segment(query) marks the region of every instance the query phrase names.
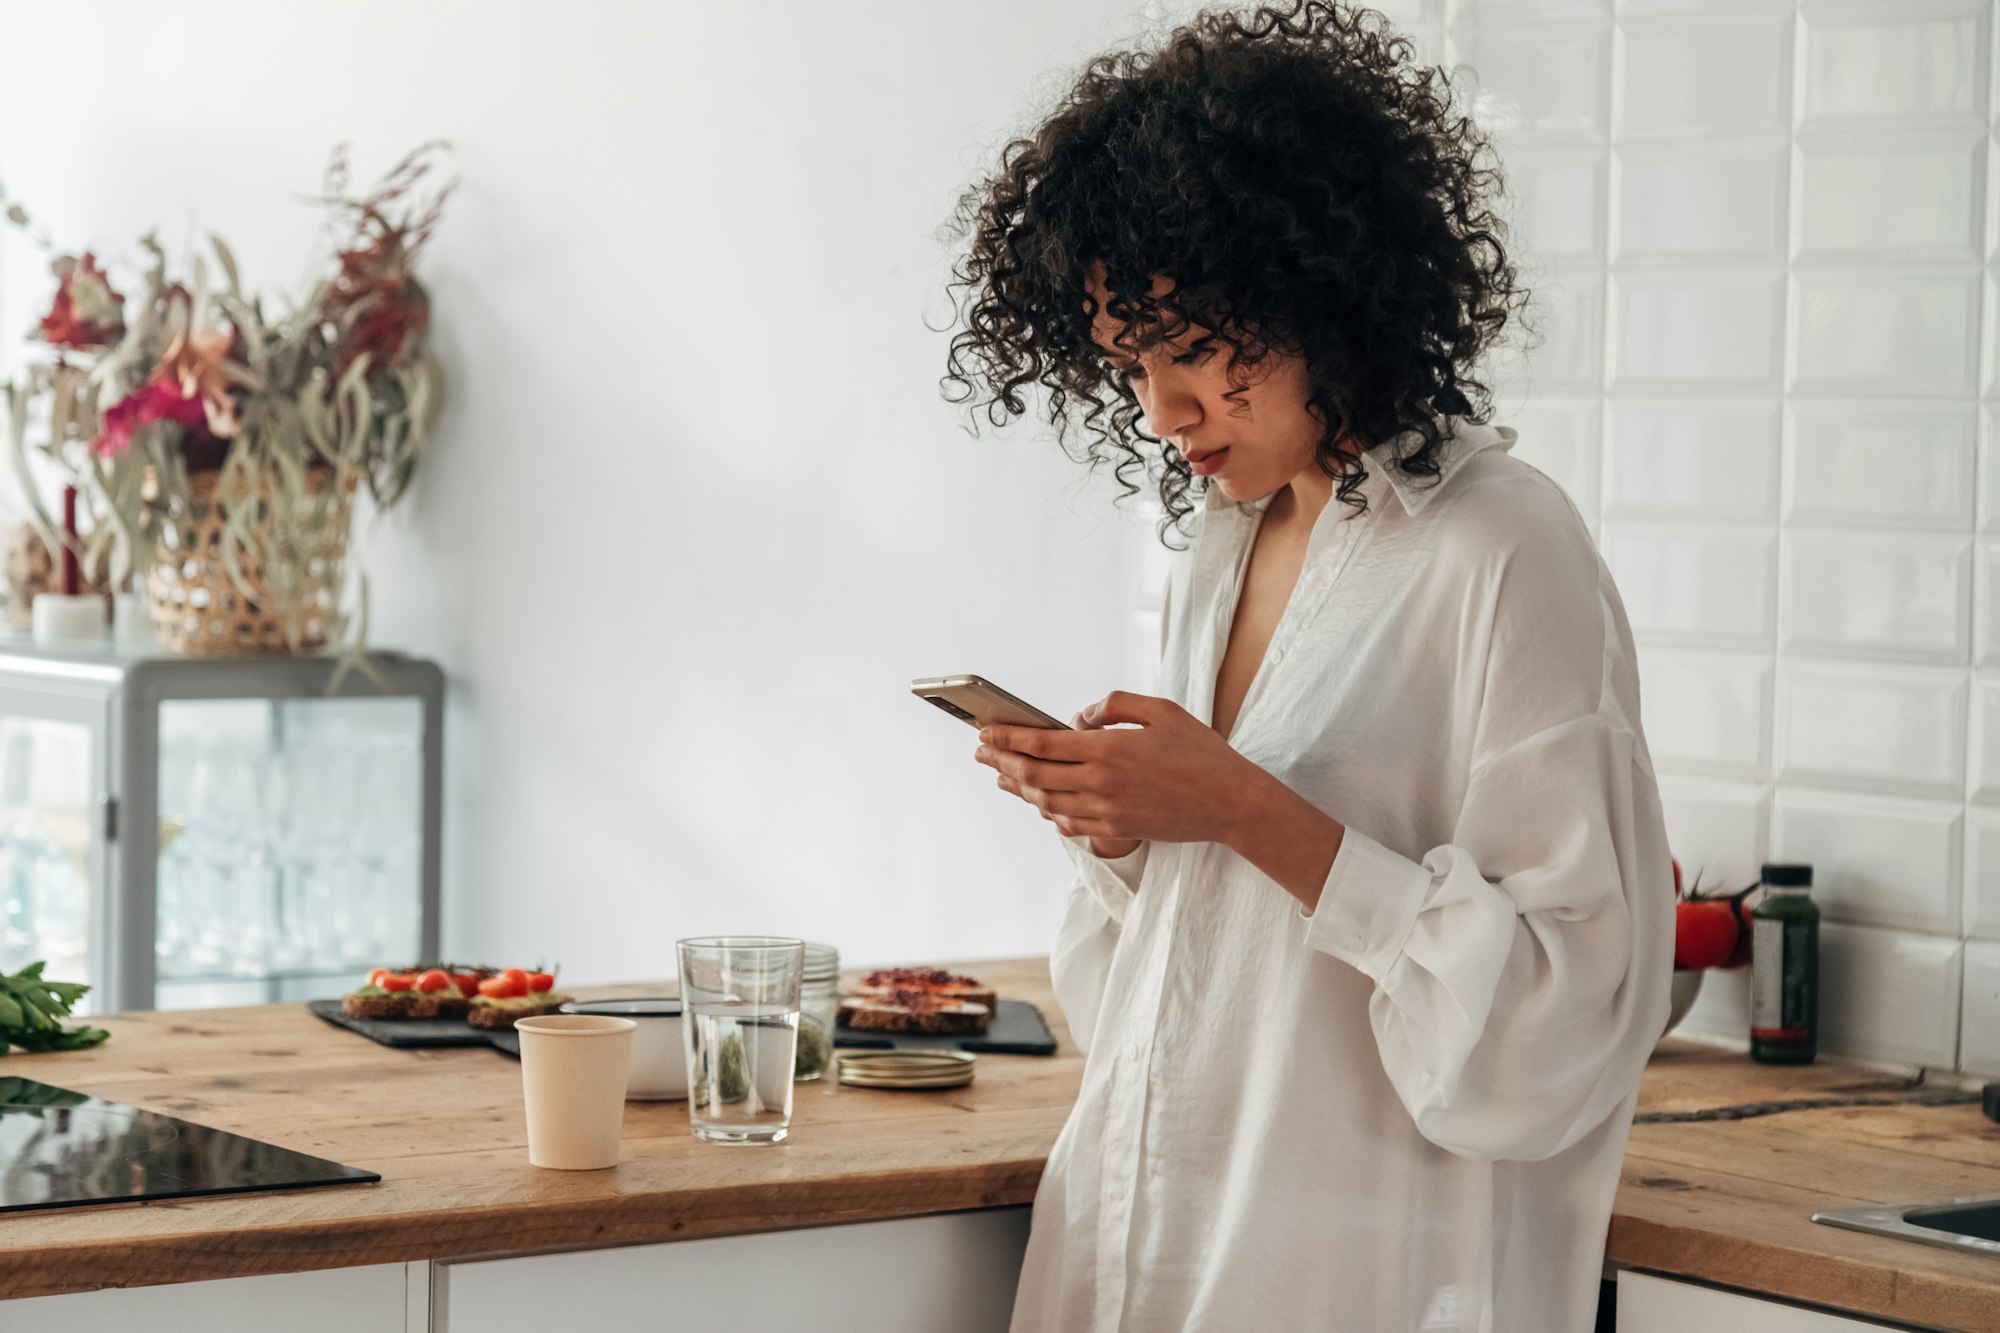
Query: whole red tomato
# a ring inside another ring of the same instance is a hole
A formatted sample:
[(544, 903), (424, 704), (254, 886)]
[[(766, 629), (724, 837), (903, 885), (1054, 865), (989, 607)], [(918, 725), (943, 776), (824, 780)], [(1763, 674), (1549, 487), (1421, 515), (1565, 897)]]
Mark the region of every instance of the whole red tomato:
[(1735, 904), (1722, 900), (1695, 900), (1678, 903), (1676, 912), (1675, 969), (1688, 970), (1722, 966), (1729, 960), (1736, 947), (1740, 929)]
[(1732, 904), (1737, 915), (1739, 927), (1736, 943), (1728, 959), (1721, 966), (1732, 969), (1741, 968), (1751, 964), (1753, 955), (1753, 912), (1748, 893), (1734, 899)]

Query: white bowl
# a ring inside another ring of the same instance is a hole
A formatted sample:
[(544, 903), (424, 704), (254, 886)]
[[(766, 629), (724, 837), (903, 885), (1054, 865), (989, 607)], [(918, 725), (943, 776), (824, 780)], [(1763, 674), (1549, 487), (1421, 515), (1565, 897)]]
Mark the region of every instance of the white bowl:
[(682, 1003), (677, 997), (571, 1001), (561, 1006), (562, 1013), (608, 1016), (632, 1019), (636, 1022), (626, 1093), (626, 1100), (683, 1100), (688, 1094), (686, 1058), (682, 1032)]
[(1673, 971), (1669, 1017), (1663, 1037), (1672, 1032), (1684, 1019), (1695, 1003), (1706, 973), (1704, 968)]

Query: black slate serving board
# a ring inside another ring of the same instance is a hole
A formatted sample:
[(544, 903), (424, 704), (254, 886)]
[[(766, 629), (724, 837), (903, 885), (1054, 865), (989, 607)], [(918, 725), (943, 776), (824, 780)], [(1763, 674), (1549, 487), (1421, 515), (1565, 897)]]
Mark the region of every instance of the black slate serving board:
[[(1039, 1009), (1025, 1001), (1001, 999), (986, 1035), (951, 1036), (924, 1034), (890, 1034), (838, 1026), (835, 1035), (835, 1047), (859, 1049), (958, 1049), (978, 1053), (1033, 1055), (1054, 1055), (1059, 1047)], [(488, 1046), (519, 1059), (519, 1038), (515, 1032), (478, 1030), (462, 1020), (367, 1021), (347, 1016), (338, 1000), (309, 1000), (308, 1010), (325, 1020), (395, 1049)]]
[(358, 1033), (382, 1045), (398, 1048), (428, 1048), (496, 1045), (495, 1038), (506, 1036), (518, 1056), (518, 1040), (512, 1032), (492, 1032), (472, 1027), (463, 1019), (371, 1021), (353, 1018), (344, 1012), (340, 1000), (314, 1000), (306, 1003), (311, 1012), (325, 1020)]
[(986, 1034), (962, 1036), (888, 1033), (854, 1029), (843, 1024), (836, 1028), (835, 1046), (862, 1049), (957, 1049), (978, 1053), (1034, 1055), (1054, 1055), (1058, 1045), (1044, 1018), (1032, 1003), (1000, 998)]

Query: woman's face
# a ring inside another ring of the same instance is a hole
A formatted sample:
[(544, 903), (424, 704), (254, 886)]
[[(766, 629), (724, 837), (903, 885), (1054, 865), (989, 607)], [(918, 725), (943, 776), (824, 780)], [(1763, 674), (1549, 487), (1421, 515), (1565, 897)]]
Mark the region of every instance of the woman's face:
[[(1123, 327), (1104, 309), (1109, 299), (1101, 263), (1088, 275), (1089, 292), (1099, 305), (1093, 334), (1109, 365), (1125, 374), (1145, 416), (1147, 429), (1179, 451), (1196, 475), (1207, 479), (1233, 501), (1257, 500), (1308, 474), (1330, 490), (1330, 482), (1314, 463), (1323, 425), (1307, 408), (1308, 377), (1303, 359), (1274, 351), (1246, 372), (1247, 385), (1233, 398), (1225, 397), (1234, 387), (1228, 372), (1233, 350), (1224, 342), (1213, 343), (1204, 353), (1189, 350), (1207, 330), (1193, 324), (1176, 338), (1141, 351), (1117, 343)], [(1173, 289), (1172, 280), (1156, 275), (1151, 294), (1156, 299)]]

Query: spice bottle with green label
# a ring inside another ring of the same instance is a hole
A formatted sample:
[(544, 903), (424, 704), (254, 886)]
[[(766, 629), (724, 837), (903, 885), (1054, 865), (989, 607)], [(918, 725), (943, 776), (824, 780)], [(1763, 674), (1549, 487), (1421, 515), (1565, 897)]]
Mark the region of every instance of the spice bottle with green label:
[(1772, 1064), (1806, 1064), (1816, 1057), (1819, 911), (1811, 898), (1812, 866), (1804, 864), (1765, 864), (1761, 875), (1762, 897), (1751, 913), (1752, 951), (1750, 1055), (1756, 1062)]

